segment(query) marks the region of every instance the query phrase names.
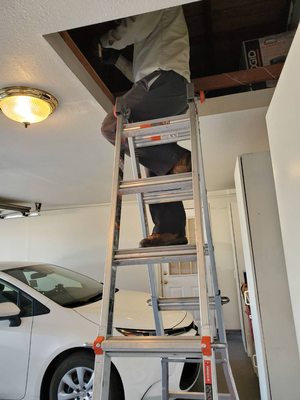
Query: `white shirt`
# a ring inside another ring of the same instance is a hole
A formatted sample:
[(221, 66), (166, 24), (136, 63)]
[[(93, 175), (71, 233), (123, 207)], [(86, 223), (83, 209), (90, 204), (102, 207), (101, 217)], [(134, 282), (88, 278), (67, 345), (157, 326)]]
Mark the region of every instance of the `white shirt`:
[(119, 50), (124, 48), (129, 45), (134, 44), (134, 49), (132, 69), (134, 82), (138, 81), (152, 72), (159, 69), (167, 71), (172, 70), (183, 76), (188, 81), (190, 81), (189, 58), (189, 41), (188, 32), (183, 12), (182, 7), (173, 7), (123, 19), (118, 27), (109, 31), (100, 38), (101, 43), (104, 48), (113, 48)]

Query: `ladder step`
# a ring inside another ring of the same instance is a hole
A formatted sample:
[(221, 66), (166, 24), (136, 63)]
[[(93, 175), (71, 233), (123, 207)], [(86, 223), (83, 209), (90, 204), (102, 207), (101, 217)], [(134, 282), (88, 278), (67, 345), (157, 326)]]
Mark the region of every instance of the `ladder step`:
[[(169, 395), (169, 399), (197, 399), (197, 400), (201, 399), (205, 399), (207, 398), (203, 392), (186, 392), (179, 391), (175, 392), (169, 392), (168, 397)], [(228, 393), (218, 393), (218, 400), (225, 400), (232, 399), (232, 396)]]
[(154, 192), (146, 193), (143, 195), (143, 199), (146, 205), (147, 204), (155, 204), (169, 202), (173, 202), (180, 201), (189, 200), (193, 199), (193, 196), (192, 189), (185, 189), (187, 190), (180, 189), (177, 189), (173, 190), (169, 190), (158, 192)]
[(196, 261), (197, 257), (196, 252), (196, 245), (179, 245), (177, 246), (161, 246), (144, 248), (132, 249), (118, 250), (114, 257), (113, 264), (119, 266), (131, 265), (152, 264), (166, 262), (191, 261)]
[(186, 114), (183, 115), (168, 117), (145, 121), (127, 124), (124, 125), (123, 132), (126, 137), (135, 137), (135, 147), (144, 147), (180, 141), (181, 140), (186, 140), (190, 139), (190, 120)]
[[(199, 310), (199, 297), (181, 297), (175, 298), (158, 298), (158, 302), (159, 310), (161, 311), (184, 310)], [(209, 305), (211, 309), (215, 309), (215, 298), (211, 296), (209, 298)], [(223, 305), (229, 303), (230, 299), (225, 296), (221, 296), (221, 304)], [(151, 307), (151, 299), (149, 299), (148, 303)]]
[[(188, 336), (184, 337), (176, 336), (156, 336), (146, 337), (132, 336), (128, 337), (118, 336), (112, 336), (104, 340), (101, 347), (110, 357), (127, 357), (131, 356), (140, 357), (157, 357), (161, 358), (176, 357), (192, 357), (201, 359), (202, 355), (201, 340), (201, 336)], [(226, 344), (212, 344), (212, 348), (218, 350), (216, 349), (226, 348)]]
[(157, 134), (146, 136), (143, 138), (136, 138), (135, 141), (135, 146), (136, 148), (147, 147), (163, 144), (176, 142), (184, 140), (189, 140), (190, 138), (190, 130), (186, 129), (188, 130), (180, 131), (175, 131), (162, 133), (158, 135)]
[(177, 191), (176, 194), (180, 194), (180, 190), (192, 190), (192, 173), (183, 173), (181, 174), (167, 175), (143, 178), (136, 180), (124, 181), (120, 183), (119, 193), (122, 195), (134, 194), (139, 193), (149, 193), (154, 192), (157, 194), (168, 194), (172, 191)]

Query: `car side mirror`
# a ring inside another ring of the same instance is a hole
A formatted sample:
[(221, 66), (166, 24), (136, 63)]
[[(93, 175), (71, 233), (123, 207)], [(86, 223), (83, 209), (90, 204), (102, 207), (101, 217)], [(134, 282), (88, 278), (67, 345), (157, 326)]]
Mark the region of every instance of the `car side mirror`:
[(10, 322), (9, 326), (11, 327), (15, 327), (20, 326), (21, 322), (20, 314), (21, 310), (18, 306), (11, 302), (2, 302), (4, 303), (0, 303), (0, 320), (9, 320)]

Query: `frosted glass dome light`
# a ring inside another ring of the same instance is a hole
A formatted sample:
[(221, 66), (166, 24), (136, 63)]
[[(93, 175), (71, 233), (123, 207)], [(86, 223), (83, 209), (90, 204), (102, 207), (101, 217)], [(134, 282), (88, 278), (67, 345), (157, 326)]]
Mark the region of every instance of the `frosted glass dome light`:
[(24, 123), (26, 128), (30, 124), (40, 122), (46, 119), (51, 114), (54, 112), (58, 104), (57, 99), (51, 94), (41, 90), (37, 89), (19, 86), (14, 86), (0, 89), (0, 108), (6, 117), (18, 122)]

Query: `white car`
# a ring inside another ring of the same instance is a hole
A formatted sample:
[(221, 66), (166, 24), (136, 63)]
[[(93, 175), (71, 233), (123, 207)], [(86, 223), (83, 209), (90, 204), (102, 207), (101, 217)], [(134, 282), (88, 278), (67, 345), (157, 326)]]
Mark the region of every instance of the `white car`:
[[(0, 262), (0, 400), (43, 400), (92, 399), (93, 381), (94, 353), (90, 345), (96, 337), (99, 320), (100, 304), (102, 293), (102, 284), (88, 277), (54, 265), (33, 263)], [(111, 379), (110, 400), (142, 400), (160, 398), (161, 388), (161, 375), (160, 360), (156, 358), (137, 358), (114, 358)], [(114, 327), (114, 335), (154, 335), (154, 328), (152, 309), (148, 304), (149, 294), (122, 290), (116, 292)], [(166, 335), (197, 335), (192, 316), (184, 311), (165, 311), (162, 316)], [(172, 390), (187, 389), (192, 386), (198, 375), (198, 363), (170, 363), (170, 386)]]

